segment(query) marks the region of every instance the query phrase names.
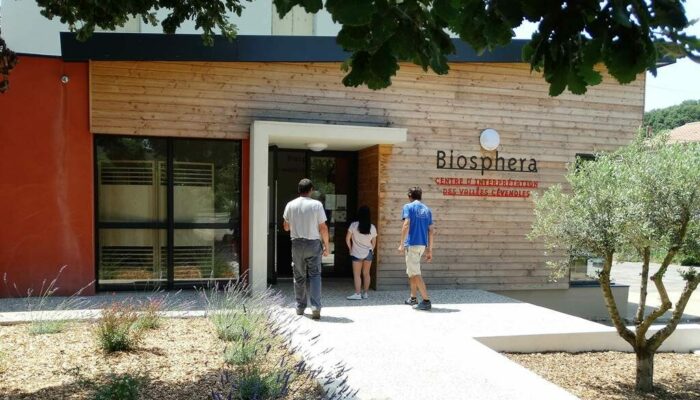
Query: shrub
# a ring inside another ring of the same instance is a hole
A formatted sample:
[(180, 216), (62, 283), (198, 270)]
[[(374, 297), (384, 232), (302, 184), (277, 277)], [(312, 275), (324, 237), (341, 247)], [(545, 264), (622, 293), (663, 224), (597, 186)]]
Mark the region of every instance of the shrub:
[(691, 255), (687, 255), (682, 258), (680, 262), (681, 267), (682, 266), (700, 266), (700, 255), (696, 255), (695, 254)]
[(238, 379), (236, 383), (238, 392), (235, 398), (242, 400), (265, 399), (272, 399), (279, 398), (287, 386), (287, 382), (286, 375), (280, 371), (275, 371), (267, 373), (262, 373), (257, 369), (252, 369), (243, 373)]
[(258, 350), (259, 344), (252, 341), (242, 341), (226, 348), (224, 352), (224, 361), (228, 364), (239, 366), (245, 365), (253, 363), (258, 355)]
[(149, 330), (157, 329), (162, 323), (162, 317), (160, 313), (163, 310), (164, 304), (163, 300), (150, 298), (146, 302), (142, 302), (139, 306), (138, 312), (139, 314), (138, 319), (136, 322), (136, 326), (138, 329)]
[(265, 324), (267, 320), (267, 313), (274, 301), (271, 293), (265, 292), (255, 295), (249, 295), (246, 288), (239, 284), (230, 284), (223, 287), (216, 287), (203, 293), (207, 303), (207, 315), (214, 325), (218, 338), (227, 341), (240, 341), (245, 335), (257, 337), (260, 331), (265, 328)]
[(126, 374), (118, 375), (110, 374), (105, 384), (96, 384), (94, 389), (95, 391), (94, 400), (138, 400), (141, 390), (146, 382), (145, 376)]
[(100, 318), (97, 323), (96, 335), (100, 346), (105, 352), (127, 351), (135, 348), (140, 341), (142, 334), (142, 330), (138, 325), (139, 315), (133, 306), (128, 305), (124, 303), (114, 303), (103, 310)]
[(240, 311), (236, 310), (224, 310), (214, 314), (212, 318), (218, 336), (221, 340), (230, 341), (240, 341), (248, 337), (256, 337), (264, 327), (264, 316), (256, 314), (252, 314), (244, 310)]

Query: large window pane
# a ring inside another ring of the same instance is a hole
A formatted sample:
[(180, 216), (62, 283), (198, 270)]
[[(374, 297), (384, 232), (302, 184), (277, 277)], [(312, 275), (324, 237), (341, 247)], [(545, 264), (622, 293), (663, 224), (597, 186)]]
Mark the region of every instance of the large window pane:
[(166, 280), (167, 271), (163, 248), (167, 248), (167, 236), (165, 230), (145, 229), (99, 229), (99, 275), (100, 283), (117, 284), (129, 284), (139, 282), (161, 282)]
[(191, 223), (222, 223), (238, 226), (240, 215), (240, 143), (229, 141), (193, 140), (175, 140), (174, 145), (174, 215), (176, 223), (184, 222)]
[(165, 186), (161, 184), (161, 177), (166, 158), (166, 139), (111, 137), (96, 137), (96, 148), (98, 192), (98, 222), (146, 222), (165, 221), (167, 212), (166, 205), (166, 193)]
[(232, 230), (223, 228), (224, 229), (176, 229), (174, 236), (174, 280), (179, 281), (199, 281), (213, 279), (238, 279), (240, 270), (239, 265), (239, 246), (238, 239)]
[[(237, 279), (239, 274), (240, 228), (240, 143), (233, 141), (97, 136), (95, 140), (95, 156), (97, 181), (98, 275), (99, 284), (130, 284), (157, 283), (170, 285), (174, 281), (204, 281), (214, 279)], [(173, 243), (168, 243), (168, 236), (173, 235)], [(171, 175), (168, 170), (169, 165), (174, 167)]]

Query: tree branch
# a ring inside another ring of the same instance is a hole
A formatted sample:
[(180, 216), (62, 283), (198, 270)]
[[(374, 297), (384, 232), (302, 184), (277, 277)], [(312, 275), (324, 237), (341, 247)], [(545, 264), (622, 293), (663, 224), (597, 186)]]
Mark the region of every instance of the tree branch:
[[(654, 321), (655, 321), (667, 311), (673, 307), (667, 291), (663, 282), (663, 278), (671, 262), (682, 245), (686, 234), (690, 218), (690, 214), (687, 210), (683, 210), (681, 218), (681, 226), (672, 246), (669, 249), (658, 271), (653, 275), (651, 279), (655, 284), (661, 298), (661, 306), (648, 315), (641, 324), (637, 326), (637, 334), (645, 337), (648, 329)], [(674, 315), (678, 311), (674, 310)]]
[(692, 279), (688, 280), (680, 296), (670, 320), (665, 327), (658, 331), (647, 340), (647, 344), (652, 351), (656, 351), (667, 337), (668, 338), (675, 330), (682, 317), (685, 308), (692, 294), (700, 283), (700, 275), (696, 274)]
[(612, 268), (613, 258), (613, 254), (611, 253), (605, 256), (605, 262), (600, 277), (601, 288), (603, 292), (603, 296), (610, 316), (619, 335), (633, 347), (636, 349), (636, 340), (634, 332), (627, 328), (619, 313), (610, 285), (610, 273)]
[(650, 248), (651, 247), (647, 246), (641, 251), (643, 260), (641, 281), (640, 294), (640, 298), (634, 323), (638, 326), (641, 324), (644, 318), (644, 313), (646, 305), (647, 292), (649, 276)]

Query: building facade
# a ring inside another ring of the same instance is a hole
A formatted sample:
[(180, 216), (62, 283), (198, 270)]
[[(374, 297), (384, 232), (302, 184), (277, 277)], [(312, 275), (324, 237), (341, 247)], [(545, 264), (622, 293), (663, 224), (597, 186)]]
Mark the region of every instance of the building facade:
[[(408, 186), (422, 186), (424, 202), (433, 209), (437, 231), (433, 262), (423, 268), (428, 287), (457, 287), (515, 291), (565, 290), (577, 276), (551, 281), (542, 244), (526, 239), (533, 219), (533, 194), (564, 181), (564, 173), (578, 156), (614, 149), (631, 141), (643, 115), (644, 79), (623, 87), (609, 78), (583, 95), (548, 96), (546, 82), (519, 59), (522, 42), (480, 57), (461, 43), (447, 76), (439, 76), (403, 63), (390, 88), (378, 91), (342, 86), (340, 65), (347, 56), (331, 37), (317, 35), (337, 28), (320, 16), (300, 16), (287, 28), (261, 10), (269, 24), (256, 36), (241, 35), (234, 43), (221, 40), (212, 48), (202, 47), (200, 36), (135, 33), (103, 33), (82, 44), (58, 28), (35, 40), (2, 26), (9, 46), (22, 54), (8, 92), (0, 97), (3, 178), (0, 182), (0, 203), (7, 220), (0, 236), (0, 268), (21, 292), (52, 277), (66, 264), (59, 286), (68, 294), (95, 281), (89, 290), (118, 290), (153, 285), (169, 288), (247, 277), (255, 289), (291, 276), (288, 235), (280, 229), (283, 204), (296, 196), (296, 183), (304, 176), (312, 179), (329, 218), (333, 254), (323, 260), (323, 276), (345, 279), (352, 275), (344, 237), (358, 205), (369, 204), (380, 235), (373, 273), (377, 289), (406, 287), (404, 257), (396, 251), (400, 234), (400, 214)], [(31, 51), (36, 44), (12, 43), (13, 37), (27, 41), (58, 40), (60, 50)], [(479, 137), (486, 128), (497, 131), (501, 141), (495, 150), (484, 149)], [(3, 24), (8, 8), (21, 7), (14, 1), (3, 6)], [(273, 36), (278, 32), (303, 36)]]

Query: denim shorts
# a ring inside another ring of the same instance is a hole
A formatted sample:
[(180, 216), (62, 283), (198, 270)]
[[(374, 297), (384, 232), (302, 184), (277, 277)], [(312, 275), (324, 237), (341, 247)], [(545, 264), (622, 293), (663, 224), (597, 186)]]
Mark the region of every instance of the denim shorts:
[(352, 256), (351, 257), (352, 261), (356, 262), (357, 261), (372, 261), (373, 259), (373, 252), (371, 249), (368, 254), (365, 258), (359, 258)]

